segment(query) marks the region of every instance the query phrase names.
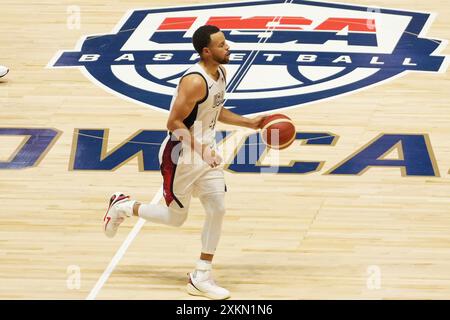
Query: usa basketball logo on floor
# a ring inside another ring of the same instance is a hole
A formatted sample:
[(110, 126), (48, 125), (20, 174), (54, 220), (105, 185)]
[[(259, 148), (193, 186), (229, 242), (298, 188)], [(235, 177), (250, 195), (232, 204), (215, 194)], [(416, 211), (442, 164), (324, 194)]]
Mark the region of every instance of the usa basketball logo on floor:
[(434, 16), (428, 13), (381, 9), (341, 4), (294, 0), (289, 1), (271, 0), (264, 1), (163, 8), (130, 11), (114, 30), (112, 34), (87, 36), (79, 41), (75, 51), (60, 51), (50, 63), (50, 67), (79, 67), (92, 81), (114, 93), (153, 108), (168, 110), (172, 96), (181, 75), (200, 58), (191, 44), (193, 32), (200, 26), (206, 24), (216, 25), (223, 31), (232, 51), (230, 62), (227, 66), (228, 80), (225, 106), (240, 114), (251, 114), (284, 108), (295, 107), (356, 91), (392, 79), (411, 71), (432, 72), (445, 72), (448, 64), (448, 57), (438, 54), (447, 46), (443, 40), (424, 38)]

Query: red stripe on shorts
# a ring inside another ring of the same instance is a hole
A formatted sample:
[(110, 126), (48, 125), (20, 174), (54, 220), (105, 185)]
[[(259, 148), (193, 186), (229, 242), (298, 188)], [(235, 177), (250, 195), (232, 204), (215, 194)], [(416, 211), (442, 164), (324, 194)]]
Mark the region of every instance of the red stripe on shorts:
[[(176, 146), (182, 142), (176, 141), (169, 140), (166, 145), (163, 152), (162, 158), (161, 169), (161, 173), (163, 177), (163, 193), (167, 207), (174, 201), (178, 204), (180, 208), (184, 208), (182, 204), (177, 198), (174, 194), (173, 189), (175, 174), (180, 153), (179, 151), (173, 151)], [(172, 152), (174, 154), (172, 160)]]

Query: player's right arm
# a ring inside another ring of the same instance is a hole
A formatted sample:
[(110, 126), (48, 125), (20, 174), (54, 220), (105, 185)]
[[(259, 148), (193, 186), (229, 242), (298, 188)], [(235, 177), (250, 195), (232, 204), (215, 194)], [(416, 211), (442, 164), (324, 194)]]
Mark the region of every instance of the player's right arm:
[(209, 146), (203, 145), (195, 139), (186, 126), (183, 121), (190, 115), (196, 104), (206, 96), (207, 90), (206, 84), (204, 80), (200, 75), (194, 74), (183, 77), (178, 88), (178, 94), (171, 109), (167, 123), (167, 129), (174, 134), (179, 141), (199, 154), (205, 162), (214, 167), (220, 164), (220, 158), (215, 155), (213, 150), (210, 150)]

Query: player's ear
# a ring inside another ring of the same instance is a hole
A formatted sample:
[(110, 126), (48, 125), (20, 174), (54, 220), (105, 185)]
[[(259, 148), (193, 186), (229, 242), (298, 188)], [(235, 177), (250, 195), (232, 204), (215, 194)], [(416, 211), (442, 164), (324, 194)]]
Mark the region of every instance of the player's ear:
[(210, 54), (210, 49), (208, 47), (204, 47), (203, 50), (203, 54), (205, 55), (206, 54)]

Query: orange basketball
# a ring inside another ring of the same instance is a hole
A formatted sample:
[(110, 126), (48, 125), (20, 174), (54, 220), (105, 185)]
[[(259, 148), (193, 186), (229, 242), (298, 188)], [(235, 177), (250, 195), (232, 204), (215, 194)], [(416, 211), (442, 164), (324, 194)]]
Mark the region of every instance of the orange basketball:
[(275, 114), (266, 117), (263, 121), (262, 125), (261, 134), (262, 139), (267, 146), (274, 149), (280, 150), (285, 149), (291, 145), (294, 141), (296, 136), (296, 130), (292, 120), (288, 117), (282, 114)]

